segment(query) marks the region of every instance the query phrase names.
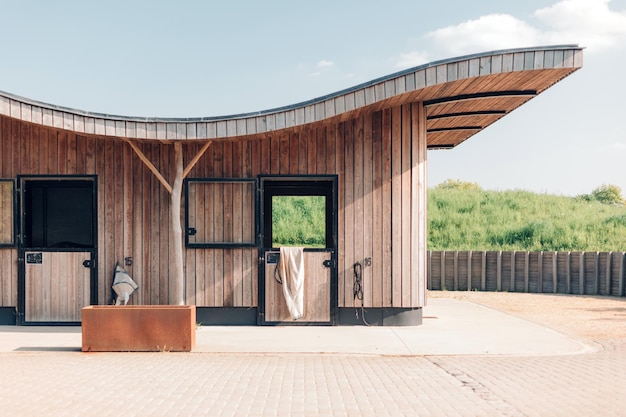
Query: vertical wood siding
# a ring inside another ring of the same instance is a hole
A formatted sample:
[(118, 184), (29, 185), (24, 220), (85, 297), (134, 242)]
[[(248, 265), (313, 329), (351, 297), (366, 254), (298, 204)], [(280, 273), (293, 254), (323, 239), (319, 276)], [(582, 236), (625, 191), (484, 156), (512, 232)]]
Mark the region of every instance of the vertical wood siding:
[(515, 251), (511, 252), (493, 251), (428, 251), (428, 289), (436, 290), (465, 291), (469, 290), (575, 294), (584, 295), (603, 295), (624, 296), (626, 281), (626, 252), (531, 252)]
[[(426, 151), (425, 115), (421, 102), (370, 113), (363, 112), (357, 119), (232, 142), (215, 141), (190, 172), (188, 176), (199, 178), (253, 178), (261, 174), (337, 174), (339, 178), (338, 247), (339, 307), (351, 307), (356, 305), (353, 295), (353, 264), (371, 258), (371, 265), (363, 268), (364, 301), (365, 307), (423, 307), (426, 275), (425, 247)], [(132, 304), (164, 304), (168, 302), (169, 277), (171, 273), (169, 242), (169, 194), (127, 144), (121, 140), (76, 134), (53, 127), (37, 126), (0, 116), (0, 178), (13, 178), (25, 174), (81, 174), (98, 176), (98, 304), (110, 303), (113, 266), (129, 257), (133, 265), (125, 267), (140, 288), (131, 298)], [(258, 254), (256, 248), (220, 249), (185, 249), (185, 302), (202, 306), (258, 306)], [(215, 210), (213, 195), (194, 195), (196, 215), (201, 211), (206, 223), (216, 226), (203, 232), (217, 241), (226, 233), (232, 233), (233, 210), (239, 210), (243, 196), (234, 191), (224, 203), (225, 210)], [(17, 249), (0, 249), (0, 301), (3, 306), (17, 306)], [(169, 144), (137, 142), (138, 147), (170, 183), (173, 175), (173, 150)], [(185, 165), (202, 149), (203, 143), (186, 143)]]
[[(304, 251), (304, 284), (303, 315), (298, 321), (305, 322), (327, 322), (331, 321), (330, 312), (330, 269), (323, 267), (322, 263), (330, 258), (330, 252), (312, 252)], [(265, 321), (270, 322), (294, 322), (284, 300), (283, 287), (274, 278), (275, 264), (266, 263), (265, 268)]]
[(13, 188), (14, 186), (12, 181), (4, 181), (0, 183), (0, 245), (9, 245), (13, 242), (14, 230), (13, 211), (14, 207)]
[(90, 252), (67, 252), (62, 254), (47, 252), (42, 252), (42, 264), (26, 264), (26, 271), (25, 289), (26, 297), (25, 320), (30, 322), (71, 321), (81, 321), (81, 310), (84, 306), (89, 305), (90, 289), (90, 281), (89, 270), (83, 267), (82, 262), (90, 259)]

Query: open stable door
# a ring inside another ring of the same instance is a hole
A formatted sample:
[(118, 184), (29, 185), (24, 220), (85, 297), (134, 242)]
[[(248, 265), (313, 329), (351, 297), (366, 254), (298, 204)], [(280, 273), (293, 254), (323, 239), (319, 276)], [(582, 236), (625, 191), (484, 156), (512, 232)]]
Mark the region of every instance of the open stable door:
[[(337, 223), (336, 176), (314, 176), (276, 177), (260, 177), (260, 224), (261, 244), (259, 256), (260, 263), (259, 292), (259, 324), (324, 325), (334, 324), (337, 305), (337, 275), (336, 266), (337, 244)], [(303, 306), (304, 310), (301, 318), (294, 320), (289, 312), (280, 280), (277, 276), (276, 271), (282, 246), (302, 247), (304, 264)]]
[(95, 303), (96, 230), (96, 177), (60, 177), (34, 176), (19, 178), (20, 208), (19, 268), (18, 311), (21, 324), (61, 324), (80, 323), (82, 307)]

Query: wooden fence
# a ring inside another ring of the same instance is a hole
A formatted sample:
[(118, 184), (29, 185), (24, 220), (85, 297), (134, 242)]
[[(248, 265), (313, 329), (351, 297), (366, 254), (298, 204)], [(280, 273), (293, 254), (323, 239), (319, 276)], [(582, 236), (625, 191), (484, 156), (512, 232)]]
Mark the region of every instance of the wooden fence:
[(626, 252), (536, 252), (514, 251), (510, 252), (496, 251), (428, 251), (428, 289), (458, 291), (468, 290), (576, 294), (624, 296), (626, 281)]

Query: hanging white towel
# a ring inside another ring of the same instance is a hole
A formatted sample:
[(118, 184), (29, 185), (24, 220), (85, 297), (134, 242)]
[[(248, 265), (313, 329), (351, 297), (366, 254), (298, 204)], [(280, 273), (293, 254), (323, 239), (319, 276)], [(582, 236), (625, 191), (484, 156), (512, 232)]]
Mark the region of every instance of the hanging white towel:
[(284, 297), (289, 311), (294, 320), (300, 319), (304, 313), (304, 305), (303, 301), (304, 291), (304, 263), (303, 248), (299, 247), (280, 247), (280, 257), (277, 265), (279, 277), (281, 278)]

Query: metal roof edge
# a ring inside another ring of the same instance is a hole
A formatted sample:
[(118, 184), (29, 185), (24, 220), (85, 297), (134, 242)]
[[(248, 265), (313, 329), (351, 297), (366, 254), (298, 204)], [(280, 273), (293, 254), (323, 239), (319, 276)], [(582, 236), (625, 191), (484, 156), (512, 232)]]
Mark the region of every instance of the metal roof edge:
[(563, 44), (559, 45), (515, 48), (477, 53), (439, 60), (409, 68), (370, 80), (366, 82), (344, 89), (308, 100), (284, 106), (259, 111), (221, 116), (179, 118), (175, 117), (149, 117), (116, 115), (86, 111), (38, 101), (0, 90), (0, 96), (28, 105), (40, 107), (46, 109), (97, 119), (152, 123), (187, 123), (216, 122), (257, 117), (294, 110), (321, 103), (325, 101), (358, 91), (377, 84), (432, 67), (473, 59), (505, 54), (554, 50), (585, 49), (577, 44)]

